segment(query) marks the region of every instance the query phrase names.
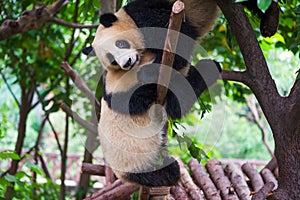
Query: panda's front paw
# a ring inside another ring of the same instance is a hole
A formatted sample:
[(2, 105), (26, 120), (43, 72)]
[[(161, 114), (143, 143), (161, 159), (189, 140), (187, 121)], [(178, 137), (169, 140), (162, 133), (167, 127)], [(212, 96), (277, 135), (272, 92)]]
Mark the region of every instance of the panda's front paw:
[(149, 64), (140, 68), (140, 70), (138, 72), (138, 79), (141, 83), (146, 84), (157, 84), (158, 82), (158, 78), (159, 74), (160, 66), (156, 64)]
[(116, 58), (117, 63), (118, 63), (121, 68), (121, 69), (126, 70), (130, 70), (134, 65), (138, 64), (140, 59), (139, 60), (139, 56), (138, 53), (134, 51), (134, 52), (127, 53)]

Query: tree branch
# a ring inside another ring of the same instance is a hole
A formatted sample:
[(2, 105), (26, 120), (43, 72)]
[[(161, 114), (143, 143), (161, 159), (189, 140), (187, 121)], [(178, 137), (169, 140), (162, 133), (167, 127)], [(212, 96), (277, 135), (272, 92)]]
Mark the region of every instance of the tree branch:
[(98, 24), (81, 24), (75, 23), (64, 21), (64, 20), (53, 17), (49, 19), (49, 21), (69, 28), (76, 28), (81, 29), (86, 28), (90, 29), (91, 28), (96, 28), (100, 25)]
[(48, 22), (52, 22), (61, 25), (71, 28), (77, 28), (81, 29), (86, 28), (97, 28), (98, 24), (87, 25), (75, 23), (71, 23), (54, 17), (60, 9), (69, 2), (64, 0), (59, 0), (50, 7), (46, 7), (46, 5), (42, 5), (36, 6), (32, 9), (23, 11), (19, 19), (15, 20), (8, 19), (4, 21), (0, 27), (0, 40), (6, 39), (14, 35), (27, 32), (31, 30), (35, 30), (41, 28), (44, 24)]
[[(63, 78), (63, 76), (55, 80), (52, 84), (47, 90), (48, 91), (44, 91), (44, 95), (42, 96), (46, 96), (44, 97), (48, 96), (49, 93), (53, 91), (54, 88), (58, 86), (58, 85), (61, 81)], [(35, 91), (38, 96), (38, 100), (34, 103), (32, 104), (31, 109), (33, 109), (43, 101), (44, 99), (41, 98), (41, 96), (37, 90)], [(32, 82), (35, 86), (37, 89), (36, 84), (33, 80), (33, 77), (32, 79)], [(43, 111), (46, 112), (46, 110), (47, 109), (43, 108)], [(41, 103), (42, 107), (44, 106)], [(50, 98), (53, 99), (54, 101), (54, 98)]]
[(54, 127), (50, 119), (48, 117), (47, 120), (50, 126), (52, 131), (54, 134), (57, 144), (59, 150), (62, 155), (63, 150), (61, 144), (60, 144), (57, 132), (56, 132)]
[(52, 18), (59, 10), (59, 9), (67, 3), (67, 1), (63, 0), (59, 0), (51, 6), (50, 7), (46, 7), (45, 5), (34, 6), (33, 9), (29, 10), (25, 10), (17, 20), (13, 20), (9, 19), (5, 20), (1, 26), (0, 27), (0, 40), (3, 40), (8, 38), (19, 33), (23, 33), (40, 28)]
[(2, 71), (2, 69), (0, 69), (0, 73), (2, 77), (2, 78), (4, 81), (4, 82), (8, 89), (10, 93), (14, 99), (20, 109), (20, 102), (19, 101), (13, 92), (7, 80)]
[(101, 107), (100, 102), (99, 102), (91, 91), (82, 79), (72, 68), (67, 62), (63, 62), (61, 65), (61, 69), (62, 67), (71, 78), (75, 84), (85, 95), (90, 101), (94, 106), (95, 103), (95, 106), (99, 108)]
[(56, 14), (59, 10), (59, 9), (68, 3), (68, 0), (59, 0), (55, 3), (49, 8), (49, 12), (53, 14), (52, 15), (53, 17), (55, 13)]
[(223, 80), (227, 80), (239, 82), (244, 83), (246, 78), (246, 72), (233, 71), (223, 70), (221, 74), (221, 76)]
[(258, 192), (253, 195), (252, 200), (264, 200), (268, 197), (272, 195), (272, 193), (271, 193), (273, 189), (275, 186), (276, 185), (272, 182), (269, 182), (265, 184)]
[[(255, 104), (254, 96), (252, 95), (250, 95), (246, 100), (247, 105), (250, 110), (251, 113), (253, 118), (254, 123), (257, 125), (261, 132), (262, 138), (262, 140), (264, 144), (269, 152), (272, 158), (273, 157), (275, 156), (270, 144), (269, 143), (266, 137), (266, 129), (265, 125), (266, 123), (261, 122), (261, 116), (262, 114), (260, 109), (260, 114), (258, 108), (260, 107)], [(265, 120), (264, 118), (263, 120)]]
[(69, 115), (68, 116), (72, 117), (76, 122), (89, 131), (94, 134), (98, 134), (97, 129), (97, 127), (95, 125), (88, 122), (80, 117), (77, 113), (72, 111), (66, 104), (62, 103), (61, 106), (60, 106), (65, 113)]
[(180, 180), (182, 184), (186, 189), (187, 193), (191, 196), (192, 199), (197, 200), (203, 200), (204, 198), (202, 197), (200, 188), (193, 182), (193, 180), (190, 175), (187, 169), (186, 168), (184, 163), (179, 159), (177, 160), (180, 167)]
[(88, 163), (84, 163), (84, 162), (82, 163), (81, 172), (84, 174), (94, 175), (101, 176), (105, 176), (105, 166), (101, 165), (99, 165)]
[(243, 171), (246, 175), (251, 181), (252, 188), (254, 189), (254, 192), (258, 192), (264, 185), (263, 179), (262, 178), (258, 172), (252, 167), (250, 163), (247, 162), (242, 165), (242, 169)]
[(207, 199), (211, 199), (220, 200), (221, 198), (219, 192), (216, 188), (212, 181), (206, 172), (203, 165), (199, 163), (196, 159), (192, 158), (189, 162), (188, 165), (191, 171), (192, 176), (195, 182), (201, 189), (205, 195)]
[(121, 199), (125, 199), (131, 195), (134, 191), (138, 190), (139, 186), (134, 184), (129, 183), (125, 183), (123, 184), (119, 179), (112, 184), (106, 186), (102, 189), (96, 192), (90, 196), (86, 197), (85, 200), (108, 200)]
[(234, 189), (231, 184), (229, 179), (224, 173), (221, 162), (215, 159), (212, 159), (206, 162), (206, 168), (210, 176), (216, 187), (220, 190), (220, 194), (223, 199), (227, 199), (238, 200), (238, 198), (235, 192), (234, 193)]

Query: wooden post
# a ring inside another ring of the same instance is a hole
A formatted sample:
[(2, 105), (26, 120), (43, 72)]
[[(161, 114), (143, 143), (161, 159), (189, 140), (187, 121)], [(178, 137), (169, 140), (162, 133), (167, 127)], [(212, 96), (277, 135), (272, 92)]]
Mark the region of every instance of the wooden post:
[[(172, 69), (174, 61), (177, 44), (181, 26), (184, 14), (184, 4), (181, 0), (177, 0), (173, 5), (171, 14), (170, 16), (168, 29), (164, 45), (164, 50), (161, 63), (161, 67), (159, 73), (157, 91), (157, 98), (156, 103), (162, 105), (164, 104), (166, 95), (167, 95), (168, 87), (170, 81)], [(140, 189), (140, 193), (139, 200), (166, 200), (167, 196), (170, 192), (170, 187), (155, 187), (149, 188), (141, 186)]]
[(161, 66), (159, 74), (158, 82), (157, 95), (157, 103), (163, 106), (168, 89), (168, 86), (170, 81), (171, 75), (171, 70), (165, 67), (167, 66), (171, 68), (173, 67), (173, 65), (175, 54), (176, 49), (181, 26), (184, 14), (184, 4), (182, 1), (178, 0), (173, 4), (172, 11), (172, 12), (170, 16), (168, 30), (164, 46), (164, 50), (162, 58)]

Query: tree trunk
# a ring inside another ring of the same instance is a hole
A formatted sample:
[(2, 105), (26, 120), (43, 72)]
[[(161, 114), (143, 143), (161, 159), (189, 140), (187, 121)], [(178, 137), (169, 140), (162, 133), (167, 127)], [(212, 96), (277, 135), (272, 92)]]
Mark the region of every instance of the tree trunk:
[[(93, 155), (92, 155), (94, 151), (98, 148), (99, 144), (99, 140), (97, 139), (97, 135), (93, 134), (88, 131), (88, 136), (85, 143), (85, 147), (84, 158), (83, 162), (86, 163), (92, 163)], [(84, 198), (86, 195), (88, 190), (90, 178), (90, 176), (91, 175), (82, 173), (81, 172), (80, 179), (77, 191), (77, 195), (76, 200), (80, 200)], [(95, 115), (96, 115), (95, 113), (92, 117), (92, 118), (96, 118)]]
[[(66, 114), (65, 119), (65, 134), (63, 150), (61, 154), (61, 174), (60, 181), (61, 179), (60, 192), (60, 200), (64, 200), (65, 199), (66, 191), (65, 181), (66, 177), (67, 163), (68, 158), (67, 157), (68, 146), (69, 138), (69, 118), (68, 114)], [(68, 94), (70, 89), (69, 79), (68, 77), (66, 80), (66, 85), (65, 87)]]
[(287, 126), (288, 123), (280, 129), (274, 131), (275, 147), (275, 155), (277, 160), (279, 171), (278, 184), (278, 188), (275, 193), (273, 199), (287, 200), (296, 199), (300, 199), (300, 139), (300, 122), (297, 123), (288, 127)]
[[(16, 144), (15, 149), (15, 153), (19, 155), (21, 157), (22, 150), (25, 137), (26, 133), (26, 123), (28, 115), (29, 114), (33, 96), (34, 90), (35, 89), (29, 89), (27, 92), (25, 88), (21, 86), (21, 101), (19, 109), (20, 110), (20, 114), (18, 126), (18, 135)], [(11, 164), (10, 168), (8, 172), (11, 175), (15, 175), (18, 169), (19, 160), (13, 160)], [(10, 195), (13, 190), (13, 185), (12, 187), (8, 187), (5, 194), (5, 198), (7, 199), (11, 199)]]
[(270, 74), (268, 67), (261, 49), (258, 43), (254, 32), (241, 4), (237, 3), (233, 0), (216, 0), (228, 22), (236, 38), (244, 58), (246, 66), (246, 72), (233, 72), (240, 76), (239, 81), (249, 86), (255, 95), (272, 130), (275, 142), (275, 156), (277, 160), (279, 171), (279, 175), (278, 188), (271, 198), (278, 200), (292, 200), (300, 199), (300, 127), (300, 81), (298, 80), (293, 87), (289, 96), (287, 97), (281, 97), (278, 92), (275, 83)]

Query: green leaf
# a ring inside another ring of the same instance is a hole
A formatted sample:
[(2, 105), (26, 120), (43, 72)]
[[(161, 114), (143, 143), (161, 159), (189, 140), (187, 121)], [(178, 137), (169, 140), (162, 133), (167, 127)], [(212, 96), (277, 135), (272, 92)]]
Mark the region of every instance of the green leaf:
[(257, 3), (258, 7), (261, 11), (265, 13), (265, 12), (270, 6), (272, 2), (272, 0), (258, 0)]
[(0, 158), (4, 160), (5, 159), (7, 158), (6, 153), (0, 152)]
[(8, 182), (17, 182), (18, 180), (15, 176), (8, 174), (7, 175), (6, 173), (5, 178)]
[(22, 179), (20, 178), (26, 177), (31, 178), (29, 175), (22, 171), (20, 171), (16, 173), (15, 176), (17, 179)]
[(14, 153), (10, 152), (12, 153), (8, 153), (8, 157), (12, 159), (13, 160), (20, 160), (20, 156), (18, 154)]
[(30, 168), (31, 171), (41, 175), (43, 174), (42, 171), (38, 165), (33, 164), (29, 162), (28, 161), (25, 165), (29, 168)]
[(50, 113), (57, 112), (59, 109), (61, 104), (59, 103), (54, 103), (50, 109), (46, 111), (48, 112), (46, 113)]
[(4, 152), (0, 152), (0, 157), (1, 159), (5, 159), (9, 158), (13, 160), (20, 160), (20, 156), (12, 151), (2, 151)]

